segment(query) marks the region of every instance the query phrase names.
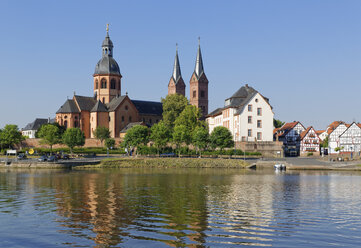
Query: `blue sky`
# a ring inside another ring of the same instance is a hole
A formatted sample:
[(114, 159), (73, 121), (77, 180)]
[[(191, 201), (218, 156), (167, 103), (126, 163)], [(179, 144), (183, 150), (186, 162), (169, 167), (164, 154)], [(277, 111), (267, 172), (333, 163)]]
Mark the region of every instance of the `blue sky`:
[(37, 117), (43, 118), (52, 117), (65, 100), (72, 97), (74, 91), (80, 95), (92, 96), (92, 76), (96, 63), (101, 57), (101, 44), (105, 36), (105, 25), (110, 22), (110, 36), (114, 44), (114, 57), (119, 64), (122, 75), (122, 95), (127, 91), (131, 98), (158, 101), (167, 94), (167, 85), (172, 72), (176, 43), (178, 43), (182, 76), (187, 85), (186, 91), (189, 96), (188, 82), (194, 69), (198, 40), (200, 35), (205, 72), (209, 80), (209, 99), (210, 111), (224, 105), (224, 99), (232, 95), (238, 88), (247, 83), (269, 99), (274, 109), (275, 117), (284, 121), (300, 120), (305, 126), (313, 125), (317, 129), (323, 129), (334, 120), (361, 121), (359, 106), (361, 97), (361, 1), (304, 0), (298, 1), (152, 1), (5, 1), (0, 2), (0, 88), (0, 128), (9, 123), (23, 127)]

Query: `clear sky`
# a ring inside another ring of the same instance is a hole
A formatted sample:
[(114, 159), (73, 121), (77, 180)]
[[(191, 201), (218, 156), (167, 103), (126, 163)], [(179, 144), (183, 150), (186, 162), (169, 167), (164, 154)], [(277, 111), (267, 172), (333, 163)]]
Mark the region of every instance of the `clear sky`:
[(114, 44), (114, 57), (119, 64), (122, 75), (122, 95), (127, 91), (131, 98), (158, 101), (167, 94), (167, 85), (171, 75), (175, 53), (175, 44), (179, 43), (179, 53), (182, 75), (187, 86), (186, 91), (189, 96), (189, 79), (194, 69), (198, 40), (200, 35), (205, 72), (209, 80), (209, 112), (224, 105), (224, 100), (246, 83), (270, 99), (276, 118), (286, 121), (300, 120), (305, 126), (313, 125), (316, 129), (323, 129), (333, 120), (361, 121), (360, 107), (361, 89), (361, 1), (339, 0), (260, 1), (256, 0), (216, 1), (68, 1), (15, 1), (5, 0), (0, 2), (0, 128), (9, 123), (16, 124), (21, 128), (36, 118), (55, 117), (55, 113), (68, 97), (74, 94), (91, 96), (93, 88), (92, 76), (96, 63), (101, 57), (101, 44), (105, 36), (106, 23), (110, 23), (110, 36)]

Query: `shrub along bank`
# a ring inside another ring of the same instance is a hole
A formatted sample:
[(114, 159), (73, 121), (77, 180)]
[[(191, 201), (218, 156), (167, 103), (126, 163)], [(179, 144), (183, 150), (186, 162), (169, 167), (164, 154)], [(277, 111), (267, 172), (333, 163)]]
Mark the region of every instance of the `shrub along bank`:
[(242, 169), (249, 165), (248, 163), (242, 160), (236, 159), (226, 159), (196, 158), (122, 158), (120, 159), (106, 159), (102, 160), (101, 164), (97, 165), (85, 166), (75, 167), (78, 168), (141, 168), (145, 167), (150, 168), (238, 168)]

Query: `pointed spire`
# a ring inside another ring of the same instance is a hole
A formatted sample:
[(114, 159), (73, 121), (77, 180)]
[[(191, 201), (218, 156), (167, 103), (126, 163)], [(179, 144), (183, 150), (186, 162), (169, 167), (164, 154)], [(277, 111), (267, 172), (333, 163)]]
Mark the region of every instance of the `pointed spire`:
[(176, 84), (178, 81), (181, 77), (181, 73), (179, 60), (178, 55), (178, 44), (176, 44), (176, 54), (174, 64), (173, 72), (172, 76)]
[(201, 53), (200, 44), (200, 37), (198, 37), (198, 50), (196, 60), (195, 69), (194, 73), (195, 72), (198, 79), (200, 78), (200, 77), (204, 72), (202, 57)]

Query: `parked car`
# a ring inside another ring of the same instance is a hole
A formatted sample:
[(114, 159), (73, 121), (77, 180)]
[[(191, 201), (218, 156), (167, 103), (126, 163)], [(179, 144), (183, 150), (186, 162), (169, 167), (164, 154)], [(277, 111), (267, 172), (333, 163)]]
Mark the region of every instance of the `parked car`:
[(53, 162), (57, 161), (57, 159), (55, 155), (50, 155), (52, 156), (48, 157), (47, 161), (49, 162)]
[(39, 162), (44, 162), (48, 160), (48, 157), (46, 155), (43, 155), (39, 158), (38, 159)]
[(24, 154), (22, 153), (18, 155), (17, 158), (18, 160), (22, 160), (27, 159), (27, 156)]
[(63, 154), (62, 157), (62, 159), (66, 160), (71, 158), (70, 157), (68, 154)]

